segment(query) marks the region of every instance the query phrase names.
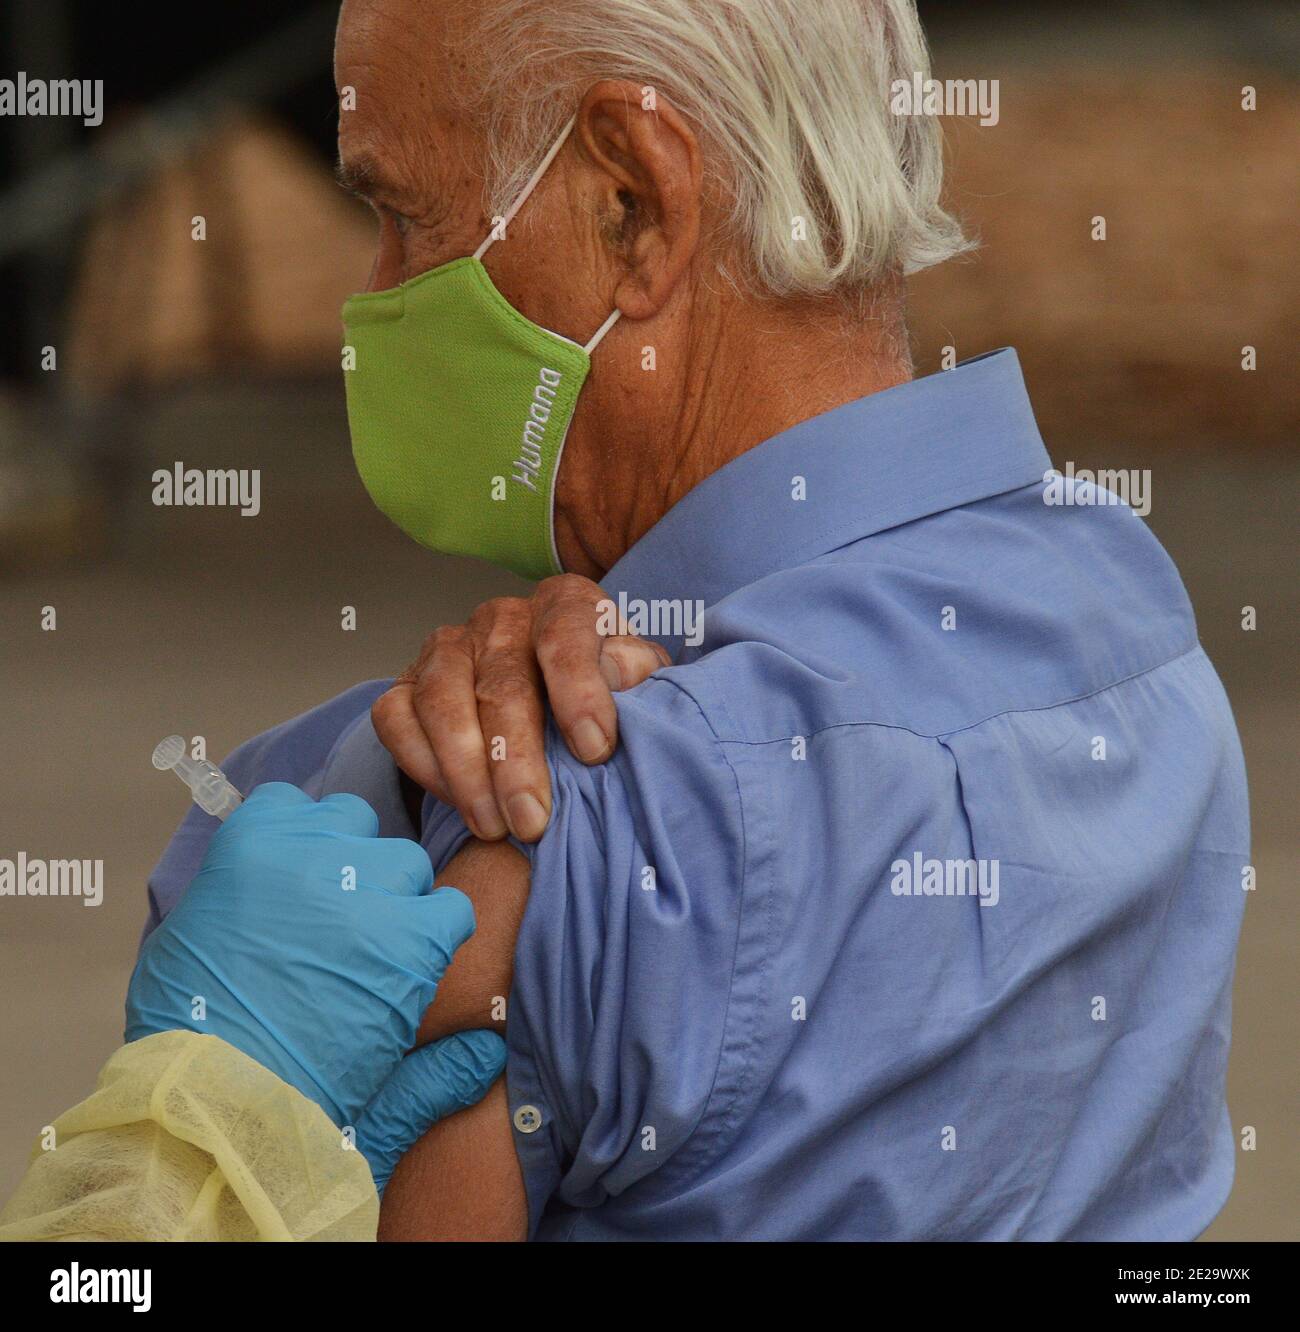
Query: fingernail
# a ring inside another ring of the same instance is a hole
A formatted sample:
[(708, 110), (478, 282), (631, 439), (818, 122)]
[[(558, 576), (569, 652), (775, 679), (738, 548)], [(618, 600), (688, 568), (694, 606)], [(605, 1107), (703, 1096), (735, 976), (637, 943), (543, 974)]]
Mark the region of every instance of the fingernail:
[(546, 810), (532, 793), (518, 793), (509, 799), (507, 806), (507, 819), (514, 835), (524, 841), (533, 841), (544, 832), (548, 821)]
[(599, 660), (599, 668), (604, 679), (611, 691), (616, 692), (622, 688), (622, 678), (620, 669), (616, 660), (611, 655), (602, 654)]
[(472, 821), (479, 836), (484, 839), (491, 840), (503, 837), (507, 830), (506, 825), (500, 814), (496, 801), (492, 798), (485, 796), (473, 802), (471, 809)]
[(604, 757), (609, 747), (608, 739), (599, 724), (590, 718), (583, 718), (573, 726), (571, 735), (578, 757), (585, 762), (594, 763)]

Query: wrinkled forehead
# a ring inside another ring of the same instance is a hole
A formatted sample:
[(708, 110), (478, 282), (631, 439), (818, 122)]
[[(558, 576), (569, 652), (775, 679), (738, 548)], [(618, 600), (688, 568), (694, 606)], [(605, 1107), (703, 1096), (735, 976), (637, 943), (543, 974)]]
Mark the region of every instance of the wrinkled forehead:
[(345, 0), (340, 13), (335, 46), (335, 79), (340, 98), (339, 145), (341, 162), (388, 163), (408, 176), (418, 173), (426, 177), (462, 145), (449, 142), (459, 128), (454, 80), (461, 75), (465, 62), (457, 56), (458, 36), (453, 27), (460, 0)]
[(445, 7), (420, 0), (343, 0), (335, 38), (335, 77), (340, 92), (348, 84), (369, 96), (395, 94), (427, 104), (433, 88), (445, 81), (438, 66), (447, 56)]

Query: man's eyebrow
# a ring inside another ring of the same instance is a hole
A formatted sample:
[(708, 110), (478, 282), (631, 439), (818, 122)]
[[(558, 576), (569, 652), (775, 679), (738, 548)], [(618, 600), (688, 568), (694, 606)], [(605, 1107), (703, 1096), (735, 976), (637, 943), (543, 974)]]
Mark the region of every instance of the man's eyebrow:
[(360, 198), (370, 200), (381, 194), (394, 195), (398, 192), (392, 182), (386, 178), (378, 162), (368, 154), (344, 161), (341, 157), (335, 164), (335, 178), (341, 187)]

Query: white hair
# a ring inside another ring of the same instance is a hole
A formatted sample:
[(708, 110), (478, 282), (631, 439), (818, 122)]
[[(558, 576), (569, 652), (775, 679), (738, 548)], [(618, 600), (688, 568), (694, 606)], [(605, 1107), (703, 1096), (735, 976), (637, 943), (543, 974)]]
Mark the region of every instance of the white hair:
[(471, 44), (481, 56), (470, 106), (481, 114), (489, 148), (488, 212), (498, 215), (517, 193), (590, 84), (602, 78), (629, 79), (667, 99), (694, 124), (706, 156), (706, 177), (724, 192), (730, 240), (759, 291), (778, 297), (860, 296), (880, 282), (933, 265), (969, 248), (959, 225), (940, 205), (943, 171), (941, 134), (934, 116), (898, 116), (890, 110), (894, 81), (929, 77), (929, 52), (913, 0), (503, 0), (480, 0)]

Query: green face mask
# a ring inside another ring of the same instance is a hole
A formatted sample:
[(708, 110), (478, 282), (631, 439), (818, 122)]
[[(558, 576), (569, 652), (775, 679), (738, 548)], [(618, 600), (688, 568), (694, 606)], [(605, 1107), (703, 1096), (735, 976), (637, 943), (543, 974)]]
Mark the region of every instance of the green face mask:
[(345, 374), (349, 422), (355, 463), (371, 498), (404, 532), (434, 551), (482, 557), (533, 580), (563, 571), (555, 547), (553, 512), (560, 457), (577, 399), (590, 368), (590, 353), (620, 316), (617, 309), (585, 347), (527, 320), (497, 291), (480, 259), (501, 236), (566, 141), (574, 122), (570, 121), (518, 198), (473, 257), (457, 259), (389, 290), (355, 295), (344, 304), (343, 320), (353, 359)]

